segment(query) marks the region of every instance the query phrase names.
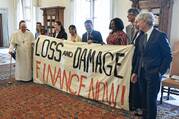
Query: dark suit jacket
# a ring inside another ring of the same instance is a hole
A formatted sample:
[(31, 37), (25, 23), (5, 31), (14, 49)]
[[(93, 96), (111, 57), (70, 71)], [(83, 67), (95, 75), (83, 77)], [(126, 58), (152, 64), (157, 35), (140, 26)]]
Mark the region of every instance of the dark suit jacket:
[[(57, 36), (56, 38), (63, 39), (67, 40), (67, 33), (64, 31), (60, 31)], [(56, 33), (54, 33), (53, 36), (54, 38), (56, 35)]]
[(156, 73), (154, 74), (159, 73), (162, 75), (164, 74), (169, 67), (172, 59), (171, 51), (167, 36), (166, 34), (154, 28), (147, 42), (145, 49), (143, 47), (143, 39), (144, 35), (140, 35), (137, 40), (136, 42), (136, 46), (134, 54), (134, 58), (132, 58), (136, 61), (133, 61), (134, 65), (134, 67), (133, 72), (139, 75), (140, 71), (141, 71), (142, 65), (143, 63), (143, 67), (146, 73), (151, 74)]
[[(140, 57), (139, 56), (139, 49), (138, 51), (139, 47), (139, 43), (144, 33), (143, 34), (142, 30), (137, 38), (135, 38), (135, 42), (132, 42), (132, 43), (135, 47), (134, 53), (132, 61), (132, 72), (135, 72), (136, 74), (135, 70), (137, 70)], [(134, 40), (133, 38), (132, 40)]]
[[(102, 45), (103, 42), (102, 37), (100, 32), (93, 30), (91, 34), (90, 35), (90, 39), (93, 40), (93, 43), (101, 43)], [(87, 42), (88, 41), (87, 36), (87, 32), (83, 34), (82, 38), (82, 42)]]

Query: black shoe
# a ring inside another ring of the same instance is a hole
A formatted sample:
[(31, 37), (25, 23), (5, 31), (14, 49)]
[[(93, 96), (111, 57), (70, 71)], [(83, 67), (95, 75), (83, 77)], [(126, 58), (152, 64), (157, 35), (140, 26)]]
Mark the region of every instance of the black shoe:
[(26, 81), (18, 80), (17, 81), (17, 82), (28, 83), (33, 82), (33, 80)]
[(138, 108), (139, 109), (136, 109), (134, 114), (136, 115), (134, 116), (143, 116), (143, 112), (142, 109)]

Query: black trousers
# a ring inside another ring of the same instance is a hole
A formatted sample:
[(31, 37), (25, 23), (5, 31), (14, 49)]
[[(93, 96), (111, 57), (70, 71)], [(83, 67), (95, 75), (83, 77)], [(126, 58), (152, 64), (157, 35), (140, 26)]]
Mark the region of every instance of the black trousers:
[(130, 111), (133, 111), (137, 109), (138, 108), (142, 108), (141, 98), (139, 97), (141, 97), (139, 87), (139, 82), (138, 81), (134, 84), (135, 83), (130, 83), (130, 87), (129, 98), (129, 107)]
[(143, 118), (146, 119), (156, 119), (157, 113), (157, 96), (160, 89), (161, 76), (160, 76), (158, 72), (154, 73), (149, 73), (145, 71), (143, 70), (145, 69), (141, 69), (139, 81), (140, 92), (142, 96), (142, 101), (143, 115), (144, 113)]

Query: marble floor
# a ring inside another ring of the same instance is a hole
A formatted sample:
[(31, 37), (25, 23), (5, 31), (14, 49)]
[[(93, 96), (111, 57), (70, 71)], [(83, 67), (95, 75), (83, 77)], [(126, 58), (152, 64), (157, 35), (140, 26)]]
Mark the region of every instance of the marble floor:
[[(0, 48), (0, 65), (2, 65), (9, 64), (11, 59), (10, 55), (8, 53), (8, 49), (6, 48)], [(15, 61), (12, 57), (12, 63), (15, 63)]]
[(15, 71), (15, 60), (12, 58), (11, 57), (8, 53), (8, 49), (6, 48), (0, 48), (0, 81), (3, 80), (8, 79), (12, 77), (14, 77)]

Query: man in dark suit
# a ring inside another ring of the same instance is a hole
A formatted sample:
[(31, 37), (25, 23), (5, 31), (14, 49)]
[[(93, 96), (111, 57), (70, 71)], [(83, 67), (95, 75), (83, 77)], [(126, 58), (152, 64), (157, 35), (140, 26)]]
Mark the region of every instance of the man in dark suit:
[(137, 23), (139, 27), (139, 30), (143, 31), (144, 33), (138, 37), (134, 54), (135, 59), (134, 57), (135, 62), (132, 76), (131, 75), (131, 80), (134, 84), (138, 79), (139, 83), (140, 93), (142, 98), (143, 118), (146, 119), (155, 119), (157, 114), (157, 107), (156, 100), (157, 102), (157, 97), (160, 87), (161, 77), (166, 71), (169, 67), (172, 60), (171, 51), (167, 36), (166, 34), (154, 28), (154, 15), (150, 12), (144, 12), (146, 13), (141, 13), (137, 16), (136, 20), (138, 21)]
[(85, 24), (85, 29), (86, 27), (87, 32), (83, 34), (82, 38), (82, 42), (88, 42), (89, 44), (92, 43), (96, 43), (103, 44), (103, 42), (102, 37), (100, 32), (96, 31), (93, 29), (93, 25), (91, 20), (86, 20), (84, 24)]

